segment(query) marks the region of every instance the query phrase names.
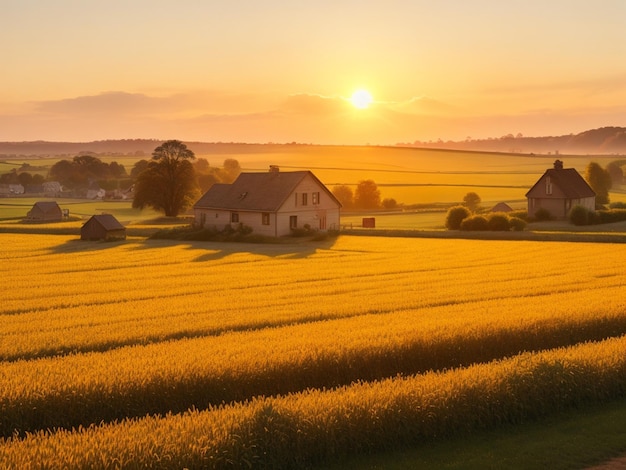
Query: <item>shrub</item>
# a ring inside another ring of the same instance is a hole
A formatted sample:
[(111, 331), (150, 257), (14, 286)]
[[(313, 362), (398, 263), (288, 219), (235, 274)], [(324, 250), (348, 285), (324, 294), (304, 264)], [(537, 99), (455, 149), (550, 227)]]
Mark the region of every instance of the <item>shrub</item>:
[(612, 209), (626, 209), (626, 204), (625, 202), (617, 201), (619, 202), (614, 202), (610, 204), (609, 203), (609, 208)]
[(488, 230), (488, 223), (487, 219), (483, 216), (479, 215), (475, 215), (466, 218), (461, 222), (460, 229), (466, 231), (484, 231)]
[(463, 220), (470, 216), (470, 212), (468, 208), (464, 206), (456, 206), (449, 209), (447, 214), (446, 219), (445, 225), (448, 230), (456, 230), (460, 229)]
[(544, 208), (540, 208), (540, 209), (536, 211), (534, 216), (535, 220), (540, 221), (548, 221), (553, 219), (551, 218), (553, 218), (551, 214), (548, 210)]
[(516, 231), (522, 231), (525, 229), (527, 222), (524, 220), (520, 218), (516, 217), (510, 217), (509, 219), (509, 223), (511, 230)]
[(597, 223), (611, 223), (618, 222), (626, 220), (626, 209), (613, 209), (609, 210), (601, 211), (596, 211), (595, 218), (599, 219)]
[(579, 205), (575, 205), (571, 210), (569, 214), (569, 221), (573, 224), (579, 226), (585, 225), (589, 224), (589, 213), (590, 211), (586, 208)]
[(487, 223), (487, 229), (493, 231), (510, 231), (510, 225), (508, 216), (502, 213), (494, 213), (489, 216)]
[(291, 236), (296, 237), (302, 237), (314, 234), (315, 230), (311, 228), (312, 227), (308, 224), (304, 224), (303, 227), (299, 227), (293, 228), (291, 230)]
[(522, 220), (528, 222), (528, 218), (529, 219), (527, 210), (515, 210), (517, 211), (512, 211), (508, 213), (509, 218), (517, 218)]

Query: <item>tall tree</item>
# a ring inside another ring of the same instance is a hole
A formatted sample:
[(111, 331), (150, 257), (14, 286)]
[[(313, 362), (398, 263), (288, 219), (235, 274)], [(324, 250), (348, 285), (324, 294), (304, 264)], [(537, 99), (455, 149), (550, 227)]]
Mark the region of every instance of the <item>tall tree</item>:
[(151, 207), (156, 210), (163, 212), (167, 216), (175, 217), (192, 205), (198, 194), (195, 173), (191, 160), (195, 159), (194, 153), (183, 143), (177, 140), (168, 140), (154, 150), (152, 157), (147, 166), (138, 176), (135, 185), (133, 207), (142, 209), (146, 207)]
[(481, 201), (480, 196), (475, 192), (468, 192), (463, 199), (463, 205), (467, 207), (471, 212), (475, 212), (479, 208)]
[(356, 208), (361, 209), (376, 209), (380, 207), (380, 192), (377, 187), (376, 183), (372, 180), (363, 180), (358, 183), (354, 197), (354, 203)]
[(333, 194), (342, 205), (343, 209), (351, 209), (353, 206), (353, 198), (354, 200), (353, 190), (349, 186), (345, 185), (336, 185), (332, 190)]
[(597, 162), (590, 162), (587, 167), (585, 175), (585, 179), (596, 193), (596, 204), (607, 204), (610, 202), (608, 193), (612, 186), (612, 181), (609, 172), (601, 167)]

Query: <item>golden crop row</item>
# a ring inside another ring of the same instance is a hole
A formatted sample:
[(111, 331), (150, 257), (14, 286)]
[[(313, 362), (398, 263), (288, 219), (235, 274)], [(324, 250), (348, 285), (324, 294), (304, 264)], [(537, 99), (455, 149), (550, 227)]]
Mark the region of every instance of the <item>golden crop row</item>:
[(519, 298), (508, 298), (434, 307), (418, 310), (410, 309), (254, 330), (108, 350), (101, 353), (74, 354), (44, 359), (0, 363), (0, 383), (6, 384), (0, 391), (0, 434), (7, 436), (14, 432), (51, 427), (69, 427), (149, 413), (163, 413), (246, 399), (259, 395), (276, 395), (314, 387), (332, 387), (358, 380), (367, 380), (489, 361), (527, 350), (538, 350), (626, 334), (626, 304), (614, 288), (528, 297), (522, 305)]
[[(623, 246), (555, 243), (458, 241), (345, 237), (303, 253), (301, 245), (234, 245), (203, 243), (181, 244), (148, 241), (117, 244), (82, 243), (68, 237), (0, 234), (7, 247), (6, 282), (0, 287), (3, 334), (0, 338), (0, 358), (7, 360), (61, 354), (73, 351), (100, 351), (121, 346), (302, 322), (413, 309), (420, 312), (439, 305), (461, 305), (491, 299), (495, 309), (502, 300), (569, 292), (580, 295), (599, 289), (621, 289), (626, 277), (626, 268), (615, 251), (624, 251)], [(519, 317), (519, 307), (513, 306), (508, 315)], [(31, 250), (22, 238), (34, 239)]]
[(329, 391), (310, 390), (278, 398), (262, 397), (243, 404), (236, 404), (202, 411), (194, 410), (162, 417), (148, 417), (68, 431), (61, 430), (35, 433), (23, 439), (11, 438), (0, 443), (0, 463), (6, 468), (87, 468), (94, 469), (127, 468), (245, 468), (249, 466), (268, 468), (300, 468), (331, 461), (351, 453), (395, 447), (402, 443), (415, 445), (433, 438), (533, 419), (575, 406), (622, 397), (626, 388), (626, 336), (596, 343), (538, 353), (528, 353), (508, 359), (449, 371), (352, 385)]

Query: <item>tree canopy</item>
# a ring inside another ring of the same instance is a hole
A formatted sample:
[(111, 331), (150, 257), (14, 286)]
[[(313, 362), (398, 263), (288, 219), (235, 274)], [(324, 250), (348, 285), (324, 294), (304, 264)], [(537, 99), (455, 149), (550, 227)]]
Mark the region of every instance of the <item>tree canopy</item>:
[(152, 158), (145, 167), (138, 175), (135, 184), (133, 207), (142, 209), (146, 207), (151, 207), (156, 210), (163, 212), (167, 216), (175, 217), (192, 205), (198, 195), (198, 191), (195, 173), (191, 160), (195, 159), (195, 154), (183, 142), (176, 140), (170, 140), (155, 148)]
[(363, 180), (358, 183), (354, 196), (354, 204), (357, 209), (375, 209), (379, 208), (381, 203), (380, 192), (376, 184), (373, 180)]
[(349, 186), (345, 185), (336, 185), (332, 190), (333, 194), (342, 205), (345, 210), (353, 208), (353, 197), (354, 199), (353, 190)]
[(126, 176), (126, 171), (124, 167), (116, 162), (111, 162), (109, 165), (93, 155), (83, 154), (74, 157), (72, 160), (61, 160), (57, 162), (51, 167), (49, 176), (51, 180), (56, 180), (65, 186), (74, 189), (87, 187), (92, 180), (104, 180), (120, 178)]
[(586, 168), (585, 179), (596, 194), (596, 204), (607, 204), (610, 202), (608, 193), (612, 186), (612, 180), (608, 171), (604, 169), (596, 162), (590, 162)]
[(470, 211), (474, 212), (479, 208), (481, 201), (481, 199), (479, 195), (475, 192), (469, 192), (464, 196), (463, 201), (463, 205), (467, 207)]

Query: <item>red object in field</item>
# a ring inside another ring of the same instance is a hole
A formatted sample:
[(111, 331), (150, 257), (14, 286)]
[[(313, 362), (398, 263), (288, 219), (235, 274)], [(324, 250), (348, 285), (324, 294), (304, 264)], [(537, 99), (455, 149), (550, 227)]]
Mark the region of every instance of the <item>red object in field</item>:
[(371, 218), (363, 218), (362, 221), (362, 227), (365, 228), (375, 228), (375, 218), (373, 217), (369, 217)]

